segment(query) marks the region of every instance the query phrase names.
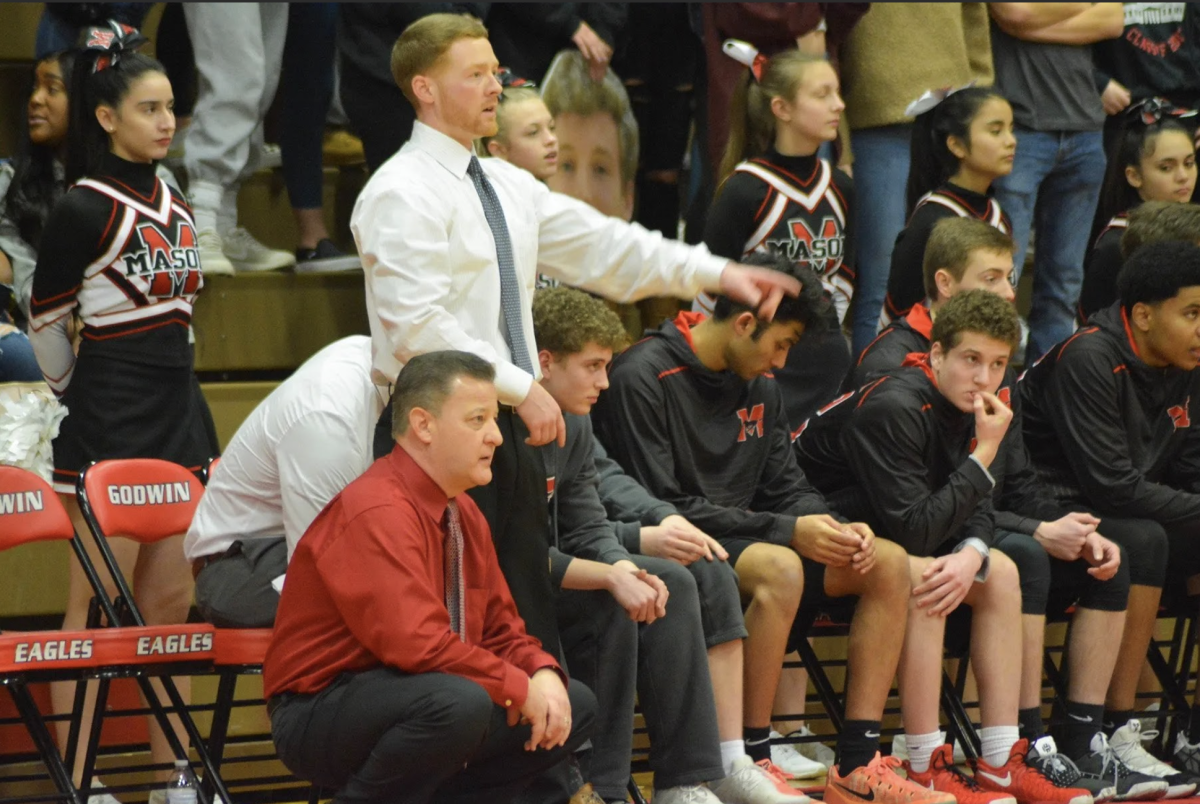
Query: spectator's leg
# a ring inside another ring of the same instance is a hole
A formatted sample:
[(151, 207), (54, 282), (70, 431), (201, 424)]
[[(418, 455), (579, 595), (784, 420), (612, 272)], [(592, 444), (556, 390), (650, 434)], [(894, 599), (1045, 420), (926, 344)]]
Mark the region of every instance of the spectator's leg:
[(53, 10), (51, 4), (45, 4), (37, 28), (35, 42), (35, 60), (39, 60), (50, 54), (70, 49), (76, 46), (79, 29), (63, 18)]
[[(1022, 127), (1017, 127), (1017, 144), (1013, 168), (1009, 175), (997, 179), (993, 184), (996, 198), (1012, 223), (1012, 234), (1016, 247), (1014, 259), (1013, 285), (1018, 283), (1024, 266), (1035, 209), (1041, 184), (1053, 168), (1057, 157), (1058, 143), (1056, 134), (1036, 131)], [(1090, 230), (1090, 219), (1085, 228)]]
[(0, 322), (0, 383), (15, 382), (42, 382), (43, 376), (27, 335), (19, 330), (11, 329), (9, 325)]
[(1035, 253), (1032, 304), (1028, 320), (1030, 333), (1026, 357), (1027, 366), (1074, 331), (1075, 314), (1083, 279), (1083, 263), (1106, 164), (1101, 131), (1061, 133), (1058, 162), (1042, 182), (1037, 217), (1037, 246)]
[(228, 188), (233, 188), (236, 210), (236, 187), (249, 159), (252, 138), (260, 127), (262, 101), (266, 88), (266, 64), (261, 16), (257, 4), (184, 3), (184, 14), (195, 55), (198, 78), (198, 92), (193, 122), (188, 131), (184, 161), (189, 177), (189, 188), (198, 231), (216, 230), (218, 211)]
[(167, 3), (159, 23), (156, 52), (157, 58), (165, 67), (174, 92), (177, 124), (189, 123), (195, 106), (197, 89), (195, 58), (182, 3)]
[(856, 356), (873, 340), (878, 330), (879, 318), (885, 298), (894, 242), (905, 223), (905, 194), (910, 158), (911, 125), (895, 125), (853, 132), (851, 140), (854, 155), (855, 207), (853, 211), (857, 253), (855, 269), (856, 275), (852, 315), (852, 351)]
[(322, 142), (325, 120), (333, 92), (333, 70), (337, 8), (336, 3), (289, 3), (286, 44), (283, 55), (283, 118), (279, 136), (286, 186), (297, 225), (299, 249), (315, 249), (320, 240), (329, 238), (322, 211)]
[(342, 59), (340, 66), (340, 92), (343, 106), (352, 128), (362, 141), (366, 161), (370, 171), (375, 171), (389, 158), (397, 152), (410, 135), (415, 121), (415, 111), (396, 85), (383, 83), (358, 69), (349, 59)]

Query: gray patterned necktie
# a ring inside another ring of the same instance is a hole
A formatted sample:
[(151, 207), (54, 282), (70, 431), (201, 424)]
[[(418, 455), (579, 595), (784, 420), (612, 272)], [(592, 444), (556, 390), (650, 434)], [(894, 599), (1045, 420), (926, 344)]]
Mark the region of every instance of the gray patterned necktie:
[(465, 585), (463, 575), (463, 536), (457, 502), (451, 499), (447, 504), (446, 516), (445, 561), (445, 595), (451, 630), (459, 635), (461, 640), (465, 642)]
[(532, 364), (522, 325), (520, 292), (511, 243), (504, 213), (494, 189), (484, 173), (478, 159), (472, 154), (467, 171), (479, 196), (495, 243), (500, 276), (502, 313), (506, 332), (506, 339), (512, 353), (512, 362), (527, 373), (534, 374)]

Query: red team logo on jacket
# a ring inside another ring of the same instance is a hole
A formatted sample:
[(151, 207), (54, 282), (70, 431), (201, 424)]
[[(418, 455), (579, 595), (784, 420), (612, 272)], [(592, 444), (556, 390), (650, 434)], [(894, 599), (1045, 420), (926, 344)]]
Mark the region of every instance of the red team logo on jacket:
[(740, 421), (740, 431), (738, 439), (739, 443), (746, 441), (749, 434), (761, 438), (764, 434), (763, 420), (764, 412), (764, 405), (760, 402), (748, 410), (744, 408), (737, 411), (737, 415)]
[(197, 293), (200, 283), (200, 263), (194, 230), (190, 224), (178, 219), (174, 226), (173, 236), (168, 236), (155, 224), (147, 222), (138, 225), (135, 232), (143, 247), (139, 250), (126, 252), (123, 256), (127, 276), (152, 274), (148, 291), (149, 296), (159, 298), (172, 298)]
[(1190, 403), (1190, 396), (1182, 406), (1176, 405), (1168, 408), (1167, 412), (1171, 419), (1176, 429), (1190, 428), (1190, 415), (1189, 411)]
[(822, 220), (819, 233), (812, 231), (807, 220), (801, 217), (789, 219), (786, 224), (789, 238), (773, 238), (766, 240), (767, 244), (787, 255), (789, 260), (806, 264), (820, 275), (830, 274), (841, 266), (843, 258), (844, 235), (836, 219), (826, 215)]

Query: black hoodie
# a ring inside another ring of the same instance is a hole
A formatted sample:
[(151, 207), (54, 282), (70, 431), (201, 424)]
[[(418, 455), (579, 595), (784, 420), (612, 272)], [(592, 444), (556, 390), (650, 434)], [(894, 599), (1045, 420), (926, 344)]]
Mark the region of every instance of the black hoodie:
[(1085, 503), (1100, 513), (1113, 516), (1150, 519), (1164, 525), (1200, 519), (1200, 427), (1193, 427), (1190, 418), (1190, 397), (1200, 393), (1200, 371), (1150, 367), (1139, 356), (1119, 303), (1090, 317), (1089, 325), (1050, 351), (1024, 374), (1018, 386), (1023, 406), (1025, 439), (1038, 472), (1060, 499)]
[(699, 314), (686, 312), (666, 323), (618, 357), (612, 368), (609, 390), (602, 395), (592, 414), (597, 436), (620, 466), (658, 498), (675, 506), (681, 515), (716, 539), (750, 539), (790, 545), (797, 516), (832, 512), (799, 469), (789, 445), (790, 435), (778, 386), (769, 375), (746, 382), (731, 371), (713, 372), (700, 362), (692, 346), (690, 328), (705, 318)]
[(914, 355), (905, 365), (832, 402), (806, 422), (794, 444), (800, 466), (811, 476), (822, 493), (847, 516), (868, 522), (879, 536), (893, 540), (915, 556), (942, 555), (973, 537), (990, 546), (994, 541), (994, 517), (991, 499), (994, 481), (981, 464), (970, 457), (974, 435), (974, 416), (953, 406), (934, 385), (925, 355)]

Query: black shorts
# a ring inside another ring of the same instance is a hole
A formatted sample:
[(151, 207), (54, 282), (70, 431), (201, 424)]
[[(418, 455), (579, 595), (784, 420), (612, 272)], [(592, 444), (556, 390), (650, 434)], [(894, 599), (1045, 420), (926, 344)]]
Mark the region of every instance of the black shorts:
[[(833, 597), (826, 594), (824, 587), (826, 565), (813, 560), (802, 558), (804, 588), (787, 647), (788, 652), (793, 651), (800, 640), (806, 638), (813, 623), (819, 616), (825, 615), (837, 622), (849, 622), (858, 599), (857, 596)], [(735, 567), (740, 556), (749, 546), (765, 542), (748, 539), (725, 539), (720, 542), (728, 553), (730, 566)]]
[(53, 443), (55, 491), (73, 496), (79, 472), (93, 461), (130, 458), (156, 458), (174, 462), (198, 473), (218, 451), (210, 426), (211, 416), (191, 365), (172, 367), (146, 365), (95, 354), (85, 354), (77, 363), (62, 402), (68, 412)]

